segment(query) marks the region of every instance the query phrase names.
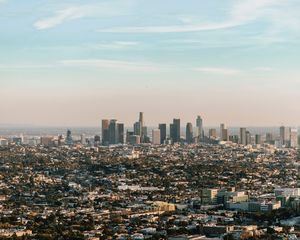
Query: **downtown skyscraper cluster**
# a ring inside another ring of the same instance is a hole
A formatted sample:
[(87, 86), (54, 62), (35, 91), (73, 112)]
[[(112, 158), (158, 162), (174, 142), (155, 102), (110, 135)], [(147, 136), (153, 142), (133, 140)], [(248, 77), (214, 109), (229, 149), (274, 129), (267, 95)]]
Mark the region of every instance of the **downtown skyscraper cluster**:
[(138, 120), (133, 124), (132, 128), (128, 128), (125, 133), (124, 123), (119, 123), (114, 119), (110, 120), (106, 119), (102, 120), (101, 144), (105, 146), (116, 144), (130, 144), (134, 145), (146, 143), (151, 143), (156, 145), (160, 144), (164, 144), (187, 143), (185, 144), (202, 143), (231, 142), (236, 144), (245, 145), (259, 145), (265, 143), (274, 145), (278, 147), (287, 147), (298, 148), (298, 130), (295, 128), (280, 127), (278, 138), (272, 133), (266, 133), (265, 135), (257, 134), (252, 135), (250, 131), (245, 127), (241, 127), (238, 132), (231, 134), (229, 130), (224, 123), (220, 124), (219, 130), (211, 127), (205, 135), (202, 116), (197, 116), (195, 120), (195, 128), (191, 122), (187, 123), (185, 127), (185, 136), (183, 136), (182, 131), (181, 120), (175, 117), (169, 125), (165, 123), (159, 123), (157, 128), (152, 128), (152, 134), (149, 135), (148, 127), (146, 126), (143, 112), (140, 112)]
[(119, 144), (123, 144), (124, 142), (124, 124), (122, 123), (118, 123), (117, 120), (113, 119), (111, 120), (103, 119), (102, 122), (102, 145)]
[(114, 119), (111, 120), (105, 119), (102, 120), (102, 132), (101, 136), (102, 140), (102, 145), (121, 144), (125, 143), (134, 144), (146, 143), (161, 144), (169, 144), (185, 142), (190, 143), (198, 143), (204, 141), (204, 136), (203, 121), (201, 117), (197, 115), (196, 122), (196, 130), (195, 132), (192, 123), (188, 122), (186, 126), (186, 139), (183, 139), (181, 133), (181, 120), (175, 117), (168, 127), (166, 123), (160, 123), (157, 128), (152, 129), (152, 142), (148, 133), (148, 129), (145, 124), (143, 112), (140, 112), (138, 121), (133, 124), (132, 130), (127, 130), (125, 135), (124, 124), (118, 122)]

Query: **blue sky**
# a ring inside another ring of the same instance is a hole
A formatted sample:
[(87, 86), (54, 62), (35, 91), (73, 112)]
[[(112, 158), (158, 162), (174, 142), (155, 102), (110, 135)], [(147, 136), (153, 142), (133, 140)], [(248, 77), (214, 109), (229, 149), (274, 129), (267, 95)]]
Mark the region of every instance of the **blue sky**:
[(0, 123), (47, 125), (85, 125), (94, 126), (98, 124), (101, 118), (117, 118), (128, 125), (135, 120), (138, 111), (144, 111), (148, 117), (148, 124), (154, 125), (159, 122), (170, 122), (173, 117), (180, 117), (185, 121), (193, 121), (197, 114), (202, 115), (208, 125), (215, 125), (222, 122), (232, 125), (277, 125), (281, 124), (298, 125), (300, 116), (294, 109), (300, 103), (298, 90), (300, 86), (299, 73), (300, 2), (296, 0), (150, 0), (28, 0), (24, 1), (10, 0), (0, 0), (0, 93), (3, 99), (0, 104), (2, 111)]

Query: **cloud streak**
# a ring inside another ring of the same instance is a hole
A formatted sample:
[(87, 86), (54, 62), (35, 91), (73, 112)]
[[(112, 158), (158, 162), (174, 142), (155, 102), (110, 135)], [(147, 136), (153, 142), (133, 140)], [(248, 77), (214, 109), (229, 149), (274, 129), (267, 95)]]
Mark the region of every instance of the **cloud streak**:
[(122, 33), (173, 33), (194, 32), (214, 30), (224, 29), (237, 27), (246, 24), (259, 18), (264, 17), (267, 13), (270, 7), (276, 6), (280, 4), (283, 4), (284, 0), (242, 0), (236, 2), (229, 11), (229, 19), (222, 22), (212, 23), (213, 22), (202, 23), (192, 23), (191, 19), (187, 17), (184, 17), (183, 22), (181, 16), (180, 20), (185, 24), (178, 25), (158, 26), (127, 27), (116, 28), (102, 29), (96, 30), (99, 32)]
[(92, 12), (92, 8), (88, 6), (83, 6), (85, 7), (80, 6), (82, 7), (73, 7), (67, 8), (63, 10), (57, 11), (54, 16), (42, 19), (39, 20), (34, 23), (34, 27), (39, 30), (42, 30), (55, 27), (56, 26), (61, 24), (66, 21), (77, 19), (84, 17), (88, 15)]
[(126, 2), (122, 0), (118, 0), (114, 1), (107, 1), (100, 3), (89, 4), (68, 6), (63, 9), (55, 11), (50, 17), (46, 17), (36, 20), (33, 25), (37, 30), (43, 30), (52, 28), (62, 24), (66, 22), (87, 17), (100, 17), (115, 16), (124, 14), (128, 13), (130, 9), (134, 6), (136, 0), (127, 0)]
[(238, 26), (239, 24), (235, 22), (226, 22), (222, 23), (212, 23), (204, 24), (184, 25), (162, 26), (140, 27), (126, 27), (122, 28), (102, 29), (98, 29), (97, 32), (101, 32), (120, 33), (172, 33), (191, 32), (195, 32), (209, 30), (215, 30), (234, 27)]

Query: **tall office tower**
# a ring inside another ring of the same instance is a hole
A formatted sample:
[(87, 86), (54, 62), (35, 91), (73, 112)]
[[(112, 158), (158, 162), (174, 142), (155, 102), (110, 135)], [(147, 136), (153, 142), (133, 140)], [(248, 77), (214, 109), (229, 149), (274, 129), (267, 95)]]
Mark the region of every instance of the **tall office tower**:
[(129, 138), (129, 144), (134, 145), (140, 144), (140, 136), (136, 135), (131, 135)]
[(290, 147), (293, 148), (298, 148), (298, 129), (296, 128), (290, 128)]
[(148, 131), (147, 126), (143, 126), (142, 131), (142, 135), (141, 139), (142, 137), (142, 142), (146, 143), (149, 142), (148, 139), (149, 141), (148, 136)]
[(173, 119), (173, 123), (171, 124), (170, 125), (170, 136), (173, 143), (177, 143), (180, 142), (180, 119)]
[(141, 135), (142, 131), (140, 122), (135, 122), (134, 125), (134, 135), (142, 136)]
[(209, 129), (209, 138), (214, 139), (218, 138), (217, 137), (217, 130), (215, 129)]
[(290, 133), (289, 129), (284, 126), (281, 126), (280, 129), (280, 143), (283, 147), (283, 145), (288, 146), (289, 144), (290, 137)]
[(139, 122), (141, 123), (141, 127), (145, 126), (144, 125), (144, 119), (143, 112), (140, 112), (139, 115)]
[(117, 132), (118, 132), (117, 125), (117, 120), (114, 119), (110, 121), (109, 128), (109, 144), (116, 144), (118, 143), (118, 139)]
[(66, 139), (65, 141), (67, 145), (72, 145), (73, 143), (72, 134), (70, 130), (67, 130), (67, 134)]
[(272, 133), (266, 133), (266, 142), (270, 144), (274, 144), (274, 138)]
[(124, 124), (122, 123), (118, 123), (117, 126), (117, 143), (122, 144), (124, 144)]
[(193, 143), (193, 128), (192, 123), (187, 123), (186, 128), (186, 142), (190, 144)]
[(282, 126), (280, 128), (280, 144), (281, 146), (285, 145), (285, 128), (286, 127)]
[(197, 129), (196, 134), (196, 140), (198, 143), (202, 141), (204, 136), (202, 135), (204, 135), (203, 128), (203, 121), (201, 117), (199, 116), (197, 116), (196, 121), (196, 125)]
[(220, 141), (228, 141), (229, 139), (229, 134), (228, 130), (225, 126), (225, 124), (220, 124)]
[(251, 133), (248, 131), (246, 131), (246, 145), (251, 145), (252, 144)]
[(223, 134), (222, 132), (223, 137), (223, 141), (228, 141), (229, 139), (229, 132), (227, 128), (225, 129), (223, 129)]
[(109, 145), (109, 121), (110, 120), (104, 119), (102, 121), (102, 135), (101, 133), (102, 137), (101, 135), (102, 139), (102, 145)]
[(161, 141), (160, 130), (161, 129), (153, 129), (152, 132), (152, 143), (156, 145), (159, 145)]
[(240, 144), (245, 145), (247, 144), (246, 135), (246, 128), (240, 128)]
[(256, 145), (260, 145), (262, 143), (261, 136), (260, 134), (256, 134), (255, 137), (255, 143)]
[(175, 141), (176, 135), (175, 131), (176, 133), (175, 125), (172, 123), (171, 122), (169, 129), (170, 127), (170, 139), (174, 144)]
[(223, 138), (223, 134), (222, 136), (223, 132), (223, 129), (225, 129), (225, 124), (221, 123), (223, 124), (220, 124), (220, 139), (222, 142)]
[(134, 135), (134, 132), (132, 131), (127, 130), (126, 135), (126, 143), (130, 143), (130, 137)]
[(139, 134), (141, 138), (141, 143), (144, 143), (146, 139), (145, 131), (144, 126), (145, 128), (144, 120), (144, 116), (143, 112), (140, 112), (139, 115), (139, 121), (138, 121), (140, 124), (140, 134)]
[(160, 143), (163, 144), (164, 144), (167, 136), (167, 125), (165, 124), (159, 124), (160, 134)]

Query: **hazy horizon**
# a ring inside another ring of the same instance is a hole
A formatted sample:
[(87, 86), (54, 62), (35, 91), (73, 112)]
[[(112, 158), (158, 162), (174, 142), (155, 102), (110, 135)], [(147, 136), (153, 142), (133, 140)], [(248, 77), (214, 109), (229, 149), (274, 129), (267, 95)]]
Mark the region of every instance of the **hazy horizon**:
[(300, 103), (299, 93), (300, 85), (300, 46), (298, 40), (300, 36), (300, 2), (295, 0), (243, 0), (239, 1), (159, 0), (146, 1), (142, 0), (78, 0), (42, 1), (30, 0), (22, 2), (14, 0), (0, 0), (0, 52), (0, 106), (1, 112), (0, 124), (46, 126), (80, 126), (93, 127), (101, 125), (101, 119), (115, 118), (129, 127), (138, 119), (138, 111), (144, 111), (147, 126), (155, 126), (159, 123), (170, 123), (173, 118), (181, 118), (182, 123), (191, 122), (195, 124), (196, 115), (202, 116), (205, 126), (217, 126), (221, 123), (231, 126), (299, 126), (300, 112), (295, 109)]
[[(17, 136), (57, 136), (62, 134), (66, 135), (67, 130), (71, 130), (73, 136), (79, 136), (83, 134), (87, 136), (93, 136), (97, 135), (101, 136), (101, 126), (91, 127), (68, 127), (64, 126), (58, 127), (27, 127), (29, 126), (20, 127), (3, 128), (0, 124), (0, 137)], [(242, 126), (247, 128), (247, 129), (252, 135), (259, 134), (265, 137), (267, 133), (272, 133), (276, 138), (279, 134), (279, 127), (258, 127)], [(236, 127), (228, 126), (227, 128), (229, 131), (230, 135), (240, 135), (240, 126)], [(204, 126), (204, 132), (207, 136), (209, 129), (214, 128), (217, 130), (217, 133), (219, 136), (220, 132), (219, 126)], [(152, 130), (158, 127), (156, 126), (147, 126), (148, 130), (148, 136), (152, 137)], [(186, 130), (185, 125), (182, 125), (180, 131), (182, 136), (186, 136)], [(125, 127), (125, 131), (129, 130), (133, 130), (132, 126)], [(169, 135), (169, 127), (167, 124), (167, 135)], [(194, 131), (196, 131), (196, 127), (194, 127)], [(300, 131), (299, 127), (296, 128)]]
[[(97, 126), (82, 126), (60, 125), (54, 126), (33, 125), (24, 125), (4, 124), (0, 124), (0, 130), (14, 130), (27, 129), (31, 130), (44, 129), (64, 129), (66, 130), (71, 129), (69, 130), (76, 129), (101, 129), (101, 123)], [(231, 125), (226, 125), (224, 126), (228, 129), (237, 129), (241, 128), (256, 129), (277, 129), (279, 132), (279, 128), (282, 126), (289, 128), (300, 128), (300, 126), (290, 125), (267, 126), (259, 126), (241, 125), (237, 126)], [(149, 129), (153, 129), (158, 128), (158, 124), (162, 123), (163, 124), (167, 124), (167, 129), (169, 129), (169, 125), (173, 122), (161, 122), (156, 125), (149, 125), (145, 124), (149, 132)], [(218, 132), (220, 127), (219, 125), (206, 125), (202, 127), (205, 129), (203, 130), (207, 131), (212, 128), (216, 128)], [(186, 128), (186, 124), (191, 122), (181, 122), (181, 129), (185, 130)], [(124, 125), (125, 129), (133, 129), (133, 124), (131, 125)], [(197, 129), (196, 124), (192, 123), (194, 129)], [(119, 123), (123, 123), (122, 121), (118, 121)], [(0, 134), (1, 136), (1, 131)]]

